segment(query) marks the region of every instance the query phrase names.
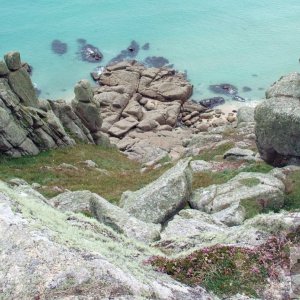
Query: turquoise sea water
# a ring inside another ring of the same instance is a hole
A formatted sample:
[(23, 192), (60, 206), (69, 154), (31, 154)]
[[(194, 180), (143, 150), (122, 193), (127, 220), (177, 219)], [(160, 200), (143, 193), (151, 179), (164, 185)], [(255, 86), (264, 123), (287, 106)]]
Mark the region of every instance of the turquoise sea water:
[[(104, 59), (99, 65), (104, 65), (122, 50), (127, 48), (133, 39), (141, 45), (149, 41), (151, 48), (147, 51), (141, 50), (137, 58), (142, 60), (147, 56), (164, 56), (178, 69), (182, 71), (187, 70), (188, 77), (195, 86), (194, 99), (208, 98), (213, 95), (208, 89), (209, 84), (228, 83), (236, 85), (240, 90), (245, 86), (251, 87), (252, 91), (238, 93), (243, 97), (254, 100), (263, 97), (265, 88), (285, 73), (299, 71), (300, 43), (300, 0), (118, 0), (0, 0), (1, 23), (0, 30), (0, 54), (13, 50), (20, 50), (24, 62), (28, 62), (34, 67), (33, 80), (42, 91), (42, 97), (53, 99), (73, 97), (73, 86), (79, 79), (89, 78), (89, 74), (97, 65), (78, 60), (76, 53), (78, 49), (77, 38), (83, 38), (100, 49), (104, 55)], [(61, 56), (51, 52), (51, 43), (56, 38), (68, 44), (68, 52)]]

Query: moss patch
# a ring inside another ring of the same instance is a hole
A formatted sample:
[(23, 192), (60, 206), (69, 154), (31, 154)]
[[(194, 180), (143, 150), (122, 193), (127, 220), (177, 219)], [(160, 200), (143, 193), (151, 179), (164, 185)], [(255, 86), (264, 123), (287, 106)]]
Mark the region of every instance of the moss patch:
[(260, 185), (260, 180), (256, 178), (246, 178), (239, 180), (240, 183), (248, 187), (253, 187), (258, 185), (259, 183)]
[(286, 189), (287, 195), (285, 199), (284, 209), (286, 210), (293, 211), (300, 211), (300, 171), (295, 171), (297, 172), (294, 172), (289, 175), (288, 176), (286, 184)]
[[(0, 157), (0, 179), (7, 180), (18, 177), (23, 179), (30, 183), (37, 182), (44, 187), (38, 190), (46, 197), (51, 197), (55, 196), (66, 189), (73, 191), (80, 190), (90, 190), (113, 202), (117, 202), (120, 198), (121, 194), (126, 190), (136, 190), (142, 187), (156, 179), (173, 164), (170, 164), (159, 169), (149, 171), (143, 174), (140, 173), (141, 165), (140, 163), (130, 160), (116, 149), (108, 148), (95, 145), (79, 144), (73, 147), (61, 148), (54, 150), (43, 152), (36, 156), (15, 158)], [(89, 168), (82, 163), (84, 160), (93, 160), (98, 166), (98, 168)], [(59, 166), (63, 163), (70, 164), (77, 168), (63, 168)]]

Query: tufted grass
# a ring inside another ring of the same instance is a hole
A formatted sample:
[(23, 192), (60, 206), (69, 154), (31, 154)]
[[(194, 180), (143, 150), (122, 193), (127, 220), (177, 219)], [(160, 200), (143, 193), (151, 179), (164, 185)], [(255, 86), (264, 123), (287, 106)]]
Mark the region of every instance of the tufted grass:
[(285, 201), (284, 209), (286, 210), (293, 211), (300, 211), (300, 171), (296, 171), (294, 172), (293, 172), (289, 175), (288, 176), (286, 184), (286, 189), (287, 195)]
[[(101, 146), (85, 144), (77, 144), (76, 146), (57, 149), (43, 152), (36, 156), (30, 156), (18, 158), (14, 158), (0, 157), (0, 179), (6, 181), (13, 178), (19, 178), (23, 179), (29, 183), (38, 183), (43, 186), (39, 190), (45, 197), (53, 197), (67, 189), (72, 191), (81, 190), (89, 190), (98, 194), (112, 202), (118, 202), (122, 193), (127, 190), (136, 190), (151, 182), (157, 178), (173, 164), (154, 170), (150, 170), (142, 174), (140, 173), (141, 165), (140, 163), (130, 160), (116, 149)], [(99, 170), (86, 167), (82, 162), (86, 160), (93, 160), (98, 166)], [(58, 167), (63, 163), (71, 164), (78, 169), (70, 169)]]

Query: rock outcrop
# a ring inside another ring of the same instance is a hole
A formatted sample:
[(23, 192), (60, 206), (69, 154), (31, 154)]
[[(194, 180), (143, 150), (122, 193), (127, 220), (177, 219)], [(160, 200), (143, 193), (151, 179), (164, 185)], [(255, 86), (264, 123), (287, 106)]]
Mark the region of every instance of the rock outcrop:
[(28, 187), (20, 186), (13, 189), (0, 181), (0, 227), (1, 245), (0, 267), (1, 299), (152, 299), (205, 300), (216, 299), (200, 287), (192, 288), (178, 282), (163, 274), (154, 271), (144, 265), (144, 261), (153, 255), (161, 253), (159, 251), (142, 245), (115, 232), (108, 227), (92, 219), (79, 214), (60, 212), (44, 202), (43, 197)]
[(75, 98), (72, 105), (64, 101), (38, 100), (36, 93), (28, 73), (21, 61), (19, 52), (11, 52), (5, 55), (5, 61), (0, 61), (0, 148), (0, 152), (6, 155), (17, 157), (23, 155), (37, 155), (40, 151), (63, 146), (75, 145), (74, 137), (85, 142), (101, 144), (104, 143), (109, 144), (108, 140), (100, 131), (102, 123), (99, 104), (93, 101), (93, 92), (89, 83), (85, 81), (80, 81), (75, 88)]
[(272, 85), (266, 93), (266, 97), (267, 99), (257, 106), (255, 110), (255, 115), (256, 127), (255, 131), (256, 135), (257, 145), (262, 158), (268, 162), (277, 165), (284, 165), (290, 162), (295, 162), (299, 163), (300, 153), (300, 78), (300, 74), (296, 73), (291, 74), (283, 77)]

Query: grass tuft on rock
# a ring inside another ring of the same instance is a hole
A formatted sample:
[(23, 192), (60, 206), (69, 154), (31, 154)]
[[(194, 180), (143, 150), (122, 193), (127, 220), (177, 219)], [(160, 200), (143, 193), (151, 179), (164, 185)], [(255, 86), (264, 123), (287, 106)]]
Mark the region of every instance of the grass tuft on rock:
[[(136, 190), (155, 180), (173, 164), (153, 170), (140, 174), (141, 165), (140, 163), (130, 160), (116, 149), (100, 146), (88, 144), (77, 144), (76, 146), (57, 149), (43, 152), (36, 156), (26, 156), (19, 158), (0, 157), (0, 179), (6, 181), (13, 178), (19, 178), (23, 179), (29, 183), (37, 183), (42, 186), (39, 190), (45, 197), (52, 197), (66, 190), (76, 191), (79, 190), (89, 190), (98, 194), (112, 202), (117, 202), (124, 191), (129, 190)], [(95, 168), (87, 167), (83, 162), (87, 160), (92, 160), (99, 166)], [(61, 166), (62, 163), (71, 165), (71, 168)]]

